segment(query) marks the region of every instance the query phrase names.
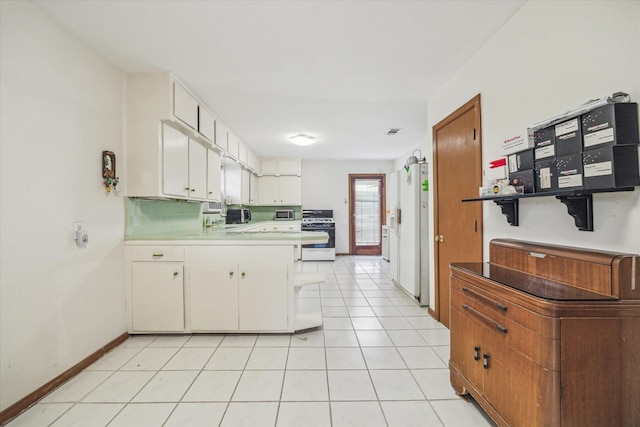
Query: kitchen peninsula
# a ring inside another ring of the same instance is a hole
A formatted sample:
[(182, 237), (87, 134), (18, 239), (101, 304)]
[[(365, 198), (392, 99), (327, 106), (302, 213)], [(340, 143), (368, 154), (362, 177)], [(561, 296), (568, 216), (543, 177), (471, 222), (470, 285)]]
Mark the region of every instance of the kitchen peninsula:
[(255, 224), (220, 228), (208, 231), (186, 233), (134, 234), (126, 237), (125, 246), (127, 289), (127, 327), (129, 333), (166, 333), (261, 332), (282, 333), (296, 331), (296, 317), (304, 314), (295, 310), (295, 265), (301, 243), (324, 243), (329, 239), (326, 233), (292, 231), (287, 228), (281, 230), (270, 221)]

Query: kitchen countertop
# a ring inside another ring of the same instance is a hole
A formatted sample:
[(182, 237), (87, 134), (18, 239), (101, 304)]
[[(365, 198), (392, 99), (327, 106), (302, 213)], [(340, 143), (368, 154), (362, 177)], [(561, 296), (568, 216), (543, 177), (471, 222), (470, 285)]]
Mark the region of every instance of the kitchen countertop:
[(295, 231), (261, 231), (262, 225), (270, 225), (270, 222), (241, 225), (232, 225), (218, 226), (207, 230), (183, 232), (173, 232), (146, 234), (132, 234), (124, 237), (126, 244), (142, 244), (146, 241), (153, 241), (154, 243), (173, 244), (289, 244), (297, 245), (306, 244), (326, 243), (329, 237), (327, 233), (323, 232)]

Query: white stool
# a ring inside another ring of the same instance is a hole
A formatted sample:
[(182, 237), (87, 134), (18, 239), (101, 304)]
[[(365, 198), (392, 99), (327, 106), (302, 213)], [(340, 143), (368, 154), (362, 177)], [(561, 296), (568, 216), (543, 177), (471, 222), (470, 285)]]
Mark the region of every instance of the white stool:
[(324, 274), (315, 272), (299, 272), (295, 274), (294, 283), (294, 314), (295, 318), (294, 323), (294, 330), (296, 331), (318, 327), (322, 326), (322, 315), (320, 309), (311, 309), (303, 311), (299, 310), (299, 293), (303, 286), (323, 283), (325, 282), (325, 278)]

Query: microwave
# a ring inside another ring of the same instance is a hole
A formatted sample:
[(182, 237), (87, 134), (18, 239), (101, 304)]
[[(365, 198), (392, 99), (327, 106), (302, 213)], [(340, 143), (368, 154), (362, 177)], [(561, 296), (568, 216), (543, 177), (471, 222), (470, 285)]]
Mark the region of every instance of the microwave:
[(276, 210), (275, 213), (275, 220), (294, 220), (295, 214), (294, 215), (294, 210), (290, 209), (291, 210)]
[(226, 215), (226, 224), (240, 224), (249, 222), (251, 219), (251, 211), (248, 209), (228, 209)]

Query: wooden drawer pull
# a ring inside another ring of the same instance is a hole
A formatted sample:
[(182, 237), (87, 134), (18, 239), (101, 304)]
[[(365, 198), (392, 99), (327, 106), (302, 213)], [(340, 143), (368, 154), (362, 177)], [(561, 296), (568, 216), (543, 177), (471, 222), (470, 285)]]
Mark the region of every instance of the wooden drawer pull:
[(501, 325), (490, 318), (481, 313), (476, 310), (465, 304), (461, 304), (463, 309), (468, 311), (472, 314), (499, 331), (506, 334), (508, 330), (505, 326)]
[(483, 295), (473, 291), (466, 287), (462, 287), (463, 292), (467, 293), (479, 299), (486, 301), (495, 306), (498, 310), (506, 312), (508, 307), (491, 299)]

